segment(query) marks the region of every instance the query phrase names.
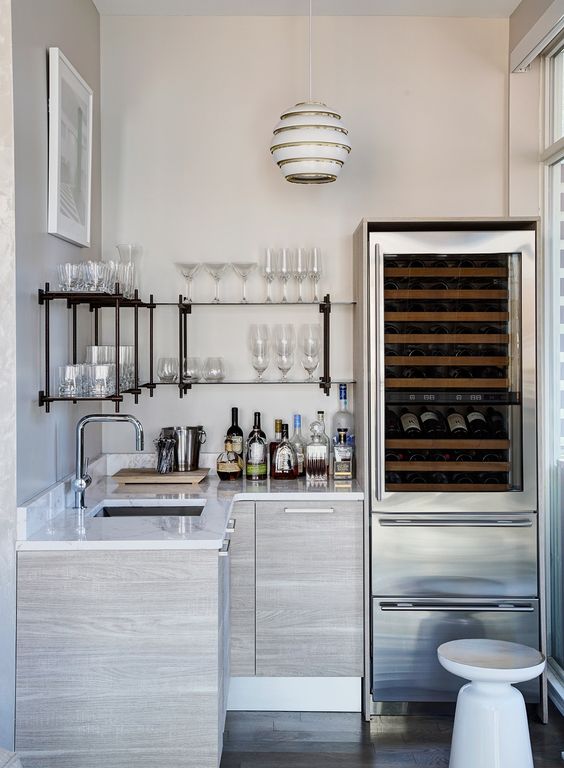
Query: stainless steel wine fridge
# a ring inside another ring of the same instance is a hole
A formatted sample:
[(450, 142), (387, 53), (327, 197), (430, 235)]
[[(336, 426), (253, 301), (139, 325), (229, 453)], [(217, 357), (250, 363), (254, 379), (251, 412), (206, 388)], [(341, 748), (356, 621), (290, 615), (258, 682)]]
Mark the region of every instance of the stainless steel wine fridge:
[[(355, 238), (355, 264), (357, 297), (355, 366), (358, 383), (355, 405), (363, 420), (359, 461), (370, 503), (367, 525), (370, 557), (371, 701), (453, 702), (461, 682), (443, 670), (437, 662), (436, 649), (441, 642), (458, 638), (483, 637), (517, 641), (540, 648), (538, 552), (535, 332), (535, 274), (536, 220), (464, 222), (362, 222)], [(539, 701), (539, 684), (535, 680), (523, 689), (529, 701)]]

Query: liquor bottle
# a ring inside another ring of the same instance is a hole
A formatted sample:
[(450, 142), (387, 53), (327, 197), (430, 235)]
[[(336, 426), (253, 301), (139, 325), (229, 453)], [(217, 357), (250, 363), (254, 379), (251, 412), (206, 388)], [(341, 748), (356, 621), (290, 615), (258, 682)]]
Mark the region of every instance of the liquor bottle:
[(232, 444), (232, 450), (240, 456), (242, 457), (243, 453), (243, 432), (238, 423), (238, 407), (232, 407), (232, 422), (227, 432), (226, 437), (230, 439)]
[(468, 436), (469, 432), (467, 424), (464, 415), (456, 411), (451, 407), (447, 412), (447, 421), (451, 436)]
[(228, 434), (225, 439), (224, 447), (224, 451), (218, 455), (216, 466), (219, 479), (223, 481), (236, 480), (242, 478), (243, 466), (243, 460), (241, 455), (234, 450), (233, 444), (231, 439)]
[(322, 428), (321, 439), (325, 444), (327, 448), (327, 459), (328, 463), (331, 455), (332, 444), (328, 436), (326, 431), (325, 418), (325, 412), (322, 410), (317, 410), (317, 421), (321, 424)]
[(295, 449), (289, 440), (288, 433), (288, 424), (282, 424), (282, 436), (280, 441), (276, 447), (272, 458), (270, 476), (274, 479), (295, 479), (298, 475), (298, 461)]
[(265, 480), (268, 474), (267, 459), (267, 448), (266, 441), (260, 428), (260, 417), (258, 425), (255, 413), (255, 425), (248, 440), (246, 456), (246, 476), (248, 480), (254, 481)]
[(274, 440), (269, 443), (269, 457), (272, 467), (272, 460), (274, 452), (277, 446), (280, 442), (282, 438), (282, 419), (275, 419), (274, 426)]
[(347, 430), (347, 442), (354, 446), (354, 418), (348, 407), (347, 390), (346, 384), (339, 384), (339, 410), (334, 414), (333, 421), (332, 437), (335, 444), (338, 442), (338, 431), (343, 428)]
[(424, 433), (429, 436), (436, 435), (443, 435), (447, 434), (447, 427), (443, 415), (437, 411), (436, 411), (425, 408), (420, 415), (420, 420), (422, 427)]
[(334, 447), (333, 474), (334, 478), (339, 479), (352, 479), (353, 475), (353, 445), (348, 442), (347, 427), (338, 427), (338, 441)]
[(266, 435), (261, 427), (261, 416), (260, 412), (254, 412), (254, 419), (253, 430), (249, 434), (249, 440), (254, 430), (254, 429), (258, 428), (260, 434), (262, 438), (266, 444)]
[(422, 428), (418, 416), (412, 411), (410, 411), (406, 408), (402, 408), (400, 412), (400, 421), (404, 436), (422, 436)]
[(502, 438), (506, 438), (507, 434), (504, 417), (501, 412), (491, 407), (487, 408), (487, 416), (490, 426), (492, 437)]
[(305, 451), (306, 445), (301, 433), (301, 415), (295, 413), (294, 418), (294, 432), (291, 439), (291, 443), (296, 452), (298, 467), (298, 477), (301, 477), (305, 475)]
[(311, 438), (306, 447), (306, 477), (308, 482), (315, 483), (323, 483), (327, 482), (329, 453), (328, 445), (323, 438), (324, 434), (324, 429), (323, 424), (318, 421), (314, 421), (310, 424)]
[(392, 410), (390, 408), (386, 408), (385, 415), (385, 433), (387, 437), (397, 437), (401, 436), (402, 432), (402, 427), (400, 419), (396, 413)]
[(471, 407), (466, 414), (466, 418), (470, 432), (473, 436), (480, 437), (486, 437), (490, 435), (490, 429), (485, 414), (475, 408)]

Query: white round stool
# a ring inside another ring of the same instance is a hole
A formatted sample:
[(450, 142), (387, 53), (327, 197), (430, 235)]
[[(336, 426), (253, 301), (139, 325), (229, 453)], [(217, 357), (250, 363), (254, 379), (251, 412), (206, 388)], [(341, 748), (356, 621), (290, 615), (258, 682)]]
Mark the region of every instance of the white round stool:
[(484, 639), (465, 639), (443, 643), (437, 650), (439, 663), (450, 672), (471, 681), (460, 689), (457, 700), (450, 757), (449, 768), (533, 768), (533, 763), (525, 704), (522, 694), (510, 684), (533, 679), (542, 673), (545, 666), (545, 657), (539, 651), (517, 643)]

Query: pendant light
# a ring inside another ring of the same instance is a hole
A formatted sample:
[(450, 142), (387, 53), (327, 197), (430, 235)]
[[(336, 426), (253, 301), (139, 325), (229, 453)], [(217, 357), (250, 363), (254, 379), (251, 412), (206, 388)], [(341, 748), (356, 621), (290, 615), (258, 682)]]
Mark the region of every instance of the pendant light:
[(308, 101), (300, 102), (284, 112), (275, 128), (270, 148), (273, 158), (280, 168), (288, 182), (305, 184), (319, 184), (332, 182), (336, 180), (351, 148), (347, 130), (342, 123), (340, 115), (323, 103), (312, 100), (312, 0), (309, 0), (309, 96)]

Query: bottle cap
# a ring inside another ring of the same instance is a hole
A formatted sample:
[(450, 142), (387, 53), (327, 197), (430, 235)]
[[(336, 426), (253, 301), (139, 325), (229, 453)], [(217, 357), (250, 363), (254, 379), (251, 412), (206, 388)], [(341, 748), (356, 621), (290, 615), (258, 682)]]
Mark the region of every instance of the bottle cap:
[(283, 424), (282, 419), (275, 419), (275, 431), (276, 433), (280, 433), (282, 430), (282, 426)]
[(284, 438), (288, 438), (288, 424), (284, 423), (281, 427), (282, 437)]
[(301, 428), (301, 415), (299, 414), (294, 414), (294, 418), (293, 416), (294, 422), (294, 429), (299, 428)]

